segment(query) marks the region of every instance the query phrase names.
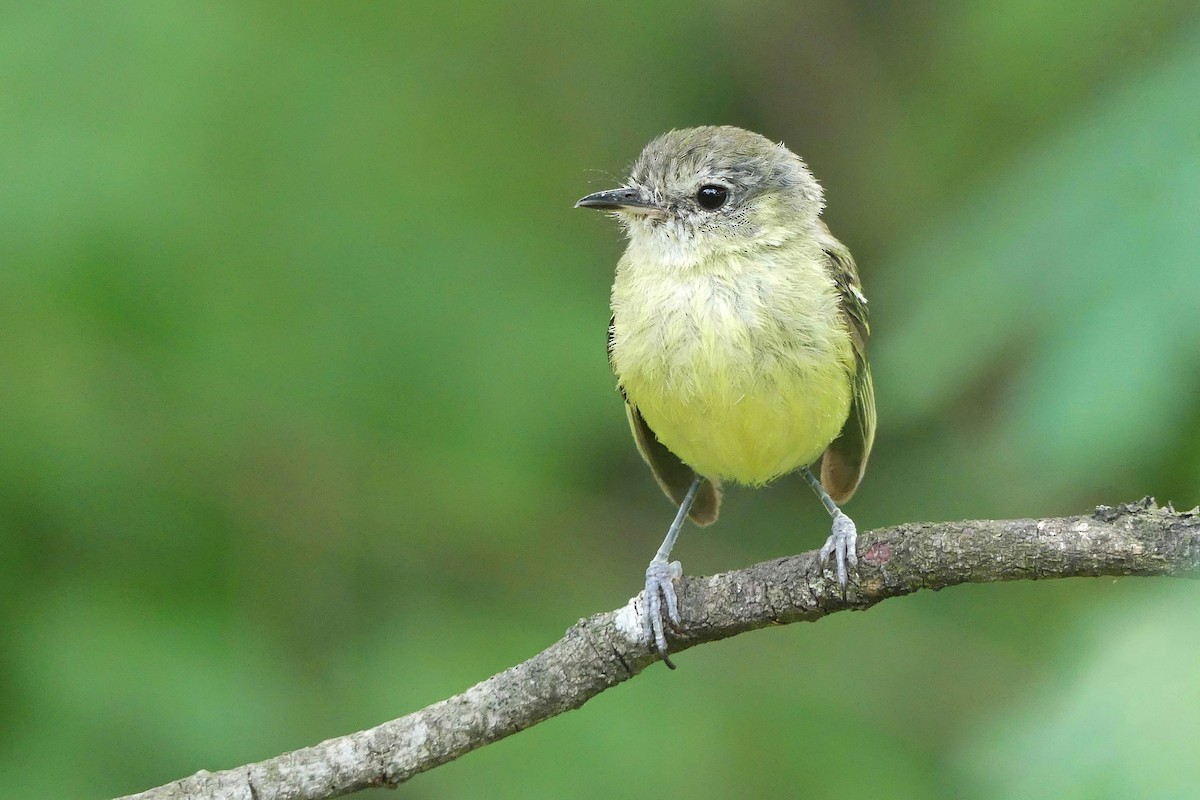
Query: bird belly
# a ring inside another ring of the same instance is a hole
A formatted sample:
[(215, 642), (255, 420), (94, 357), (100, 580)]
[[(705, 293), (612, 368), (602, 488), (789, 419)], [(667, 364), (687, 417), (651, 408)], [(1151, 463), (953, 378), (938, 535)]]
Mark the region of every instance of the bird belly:
[(664, 445), (700, 475), (758, 485), (812, 463), (840, 433), (850, 411), (854, 358), (850, 335), (838, 309), (838, 302), (822, 273), (810, 281), (781, 282), (782, 269), (735, 279), (697, 278), (689, 282), (618, 283), (614, 296), (612, 363), (625, 396)]
[[(674, 364), (674, 380), (660, 381), (631, 374), (622, 384), (630, 402), (635, 405), (660, 441), (701, 475), (757, 486), (815, 461), (840, 431), (849, 411), (851, 392), (844, 365), (832, 359), (826, 366), (801, 370), (780, 369), (749, 382), (735, 378), (740, 374), (754, 374), (751, 365), (704, 363)], [(691, 387), (690, 391), (671, 391), (681, 382)]]
[(663, 445), (703, 476), (759, 485), (815, 461), (839, 434), (849, 413), (855, 364), (852, 345), (833, 282), (819, 260), (802, 252), (780, 251), (773, 261), (765, 258), (730, 260), (687, 275), (665, 274), (648, 260), (624, 256), (613, 291), (614, 318), (610, 356), (622, 390)]

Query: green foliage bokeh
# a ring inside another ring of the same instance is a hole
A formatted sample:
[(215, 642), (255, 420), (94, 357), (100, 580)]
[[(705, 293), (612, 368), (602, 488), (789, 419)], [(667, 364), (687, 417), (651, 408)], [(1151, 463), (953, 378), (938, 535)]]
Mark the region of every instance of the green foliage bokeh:
[[(0, 771), (3, 797), (104, 797), (273, 755), (416, 710), (537, 652), (579, 617), (618, 606), (632, 594), (671, 514), (630, 443), (603, 349), (608, 287), (621, 244), (613, 224), (570, 208), (579, 195), (614, 185), (645, 141), (671, 127), (727, 122), (758, 130), (802, 153), (827, 190), (829, 224), (856, 254), (871, 301), (880, 433), (868, 479), (849, 509), (862, 529), (909, 520), (1070, 514), (1150, 494), (1188, 508), (1200, 500), (1200, 16), (1187, 2), (750, 3), (653, 3), (10, 4), (0, 12)], [(1190, 583), (1129, 579), (965, 587), (696, 649), (571, 713), (416, 779), (402, 790), (411, 797), (805, 796), (855, 798), (1189, 797), (1200, 780), (1193, 744), (1200, 738), (1200, 590)], [(717, 527), (685, 532), (677, 553), (691, 574), (711, 573), (819, 545), (829, 522), (799, 480), (731, 494)]]

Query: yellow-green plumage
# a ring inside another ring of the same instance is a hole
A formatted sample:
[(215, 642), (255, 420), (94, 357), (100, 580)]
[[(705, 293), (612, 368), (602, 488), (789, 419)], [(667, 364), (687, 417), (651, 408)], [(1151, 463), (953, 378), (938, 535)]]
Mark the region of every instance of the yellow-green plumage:
[[(588, 194), (577, 206), (612, 211), (628, 233), (629, 245), (616, 268), (608, 346), (636, 444), (660, 486), (679, 510), (646, 572), (643, 614), (645, 630), (668, 665), (665, 617), (676, 627), (682, 622), (673, 582), (683, 568), (669, 557), (686, 515), (701, 526), (718, 517), (722, 479), (758, 486), (800, 468), (830, 513), (833, 527), (819, 557), (834, 557), (838, 582), (844, 587), (856, 559), (856, 525), (836, 505), (850, 498), (861, 480), (874, 439), (875, 418), (873, 390), (865, 350), (868, 331), (865, 300), (852, 257), (820, 219), (824, 199), (819, 185), (797, 155), (757, 134), (733, 127), (703, 127), (669, 132), (649, 143), (637, 160), (624, 187)], [(806, 467), (824, 454), (819, 481)]]
[(773, 250), (769, 259), (724, 258), (669, 277), (644, 261), (634, 267), (638, 253), (627, 253), (619, 265), (612, 298), (614, 317), (612, 364), (628, 402), (637, 409), (661, 442), (702, 476), (759, 485), (815, 461), (841, 430), (850, 409), (855, 364), (850, 338), (840, 312), (836, 287), (810, 246), (802, 243)]
[[(702, 525), (716, 520), (722, 479), (757, 486), (824, 458), (821, 482), (836, 501), (848, 499), (860, 481), (874, 436), (875, 418), (873, 392), (866, 357), (866, 308), (853, 259), (818, 217), (824, 203), (820, 188), (798, 156), (762, 137), (736, 128), (710, 127), (671, 132), (649, 144), (637, 162), (623, 195), (631, 201), (611, 205), (628, 231), (629, 246), (619, 262), (612, 294), (613, 319), (609, 334), (610, 361), (629, 408), (630, 423), (640, 450), (669, 498), (680, 502), (695, 473), (708, 479), (690, 515)], [(730, 203), (714, 213), (695, 203), (697, 188), (713, 184), (729, 188)]]

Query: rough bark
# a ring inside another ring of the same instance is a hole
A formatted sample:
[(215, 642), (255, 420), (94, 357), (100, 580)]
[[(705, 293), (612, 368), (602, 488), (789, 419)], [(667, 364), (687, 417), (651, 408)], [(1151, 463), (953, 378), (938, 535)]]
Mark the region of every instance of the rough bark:
[[(859, 571), (844, 595), (830, 571), (818, 563), (815, 551), (708, 577), (682, 577), (678, 590), (684, 630), (668, 638), (673, 653), (765, 626), (815, 620), (837, 611), (866, 609), (885, 599), (956, 584), (1067, 577), (1141, 575), (1193, 576), (1200, 565), (1200, 512), (1159, 508), (1148, 498), (1136, 504), (1097, 508), (1093, 514), (1078, 517), (904, 524), (859, 535)], [(638, 622), (640, 596), (621, 608), (582, 619), (546, 650), (454, 696), (396, 720), (257, 763), (215, 773), (205, 771), (121, 800), (215, 798), (234, 800), (317, 800), (378, 786), (395, 786), (418, 774), (565, 711), (578, 708), (595, 695), (635, 675), (658, 660), (642, 636)]]

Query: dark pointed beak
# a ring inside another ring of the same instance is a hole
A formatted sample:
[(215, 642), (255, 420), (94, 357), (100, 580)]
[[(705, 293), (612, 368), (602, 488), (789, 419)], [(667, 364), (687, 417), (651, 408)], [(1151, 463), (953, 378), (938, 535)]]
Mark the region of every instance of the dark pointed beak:
[(575, 204), (575, 208), (588, 208), (602, 210), (619, 210), (629, 208), (641, 208), (656, 209), (660, 207), (644, 196), (639, 190), (632, 188), (621, 188), (597, 192), (583, 197)]

